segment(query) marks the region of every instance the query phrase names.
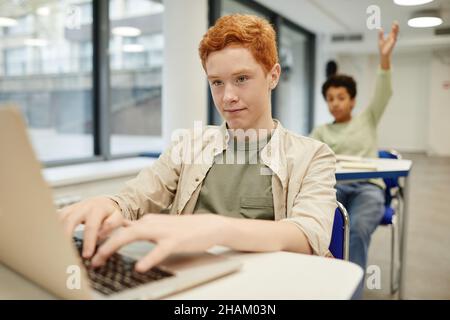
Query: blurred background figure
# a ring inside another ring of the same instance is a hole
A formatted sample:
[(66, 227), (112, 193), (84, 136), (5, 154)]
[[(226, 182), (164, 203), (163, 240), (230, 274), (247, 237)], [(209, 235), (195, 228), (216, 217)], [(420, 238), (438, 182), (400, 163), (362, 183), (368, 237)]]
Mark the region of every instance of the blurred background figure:
[(331, 60), (327, 62), (326, 67), (326, 77), (327, 79), (331, 77), (332, 76), (336, 75), (338, 71), (338, 66), (336, 62), (337, 61)]

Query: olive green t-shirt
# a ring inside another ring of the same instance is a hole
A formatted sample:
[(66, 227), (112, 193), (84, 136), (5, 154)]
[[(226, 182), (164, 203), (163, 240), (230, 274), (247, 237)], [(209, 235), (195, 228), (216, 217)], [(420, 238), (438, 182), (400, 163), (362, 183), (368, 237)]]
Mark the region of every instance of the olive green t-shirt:
[(261, 151), (270, 139), (270, 135), (259, 140), (238, 142), (236, 139), (230, 139), (228, 147), (222, 154), (217, 155), (212, 166), (204, 179), (194, 211), (194, 213), (213, 213), (236, 218), (244, 218), (274, 220), (274, 211), (272, 189), (272, 178), (270, 169), (261, 162), (260, 155)]

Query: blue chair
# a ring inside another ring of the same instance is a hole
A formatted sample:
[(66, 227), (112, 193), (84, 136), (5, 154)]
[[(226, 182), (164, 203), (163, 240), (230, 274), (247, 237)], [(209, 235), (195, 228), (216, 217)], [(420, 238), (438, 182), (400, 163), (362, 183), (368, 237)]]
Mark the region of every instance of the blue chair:
[[(386, 178), (383, 179), (386, 186), (385, 195), (385, 210), (384, 215), (380, 223), (382, 225), (389, 226), (391, 230), (391, 247), (390, 286), (391, 294), (394, 294), (398, 289), (399, 274), (400, 266), (400, 261), (396, 259), (396, 234), (401, 232), (400, 228), (401, 224), (399, 220), (401, 217), (401, 211), (403, 203), (403, 192), (401, 184), (398, 178)], [(378, 153), (379, 158), (392, 159), (401, 159), (401, 155), (394, 150), (380, 150)]]
[(347, 212), (345, 208), (341, 203), (337, 202), (337, 207), (335, 211), (334, 221), (333, 226), (332, 235), (330, 244), (329, 249), (335, 258), (346, 260), (349, 260), (349, 217)]

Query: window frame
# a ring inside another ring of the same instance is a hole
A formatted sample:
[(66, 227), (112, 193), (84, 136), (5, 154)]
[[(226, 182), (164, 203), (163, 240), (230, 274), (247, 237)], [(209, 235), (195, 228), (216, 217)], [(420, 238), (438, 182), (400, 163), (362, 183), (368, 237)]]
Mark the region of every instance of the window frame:
[(110, 111), (110, 95), (111, 89), (110, 80), (110, 58), (108, 53), (110, 37), (110, 20), (109, 15), (110, 5), (110, 1), (98, 0), (92, 0), (92, 26), (91, 30), (92, 36), (92, 110), (93, 128), (92, 132), (93, 138), (93, 156), (87, 157), (46, 161), (41, 162), (45, 168), (53, 167), (71, 165), (103, 161), (115, 160), (141, 156), (157, 157), (162, 153), (148, 152), (137, 152), (118, 154), (115, 155), (111, 154), (111, 126), (109, 117)]

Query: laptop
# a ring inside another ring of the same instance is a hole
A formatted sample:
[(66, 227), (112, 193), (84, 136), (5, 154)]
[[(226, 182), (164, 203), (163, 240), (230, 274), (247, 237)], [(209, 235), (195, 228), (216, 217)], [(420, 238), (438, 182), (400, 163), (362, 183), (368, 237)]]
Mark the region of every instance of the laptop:
[(57, 297), (68, 299), (158, 299), (232, 273), (240, 269), (241, 263), (233, 259), (207, 253), (189, 254), (174, 254), (157, 266), (145, 273), (138, 273), (133, 269), (136, 261), (154, 247), (151, 243), (136, 243), (125, 247), (111, 257), (103, 267), (95, 269), (90, 267), (90, 260), (81, 259), (82, 233), (75, 233), (73, 237), (68, 237), (64, 232), (53, 202), (51, 189), (44, 180), (41, 173), (41, 166), (34, 153), (28, 136), (26, 126), (19, 111), (11, 107), (2, 107), (0, 114), (0, 262), (38, 285)]

